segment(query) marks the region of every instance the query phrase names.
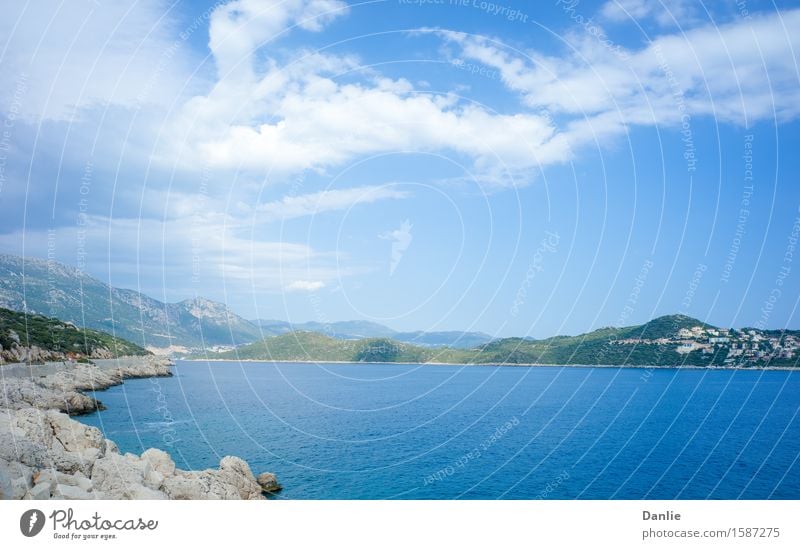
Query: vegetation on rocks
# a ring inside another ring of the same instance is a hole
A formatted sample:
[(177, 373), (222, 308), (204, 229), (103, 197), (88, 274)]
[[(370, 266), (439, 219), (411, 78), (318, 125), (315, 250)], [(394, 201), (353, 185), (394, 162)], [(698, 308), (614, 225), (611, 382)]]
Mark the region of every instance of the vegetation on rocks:
[(69, 358), (84, 360), (91, 358), (111, 358), (124, 356), (149, 354), (147, 350), (133, 343), (100, 331), (78, 328), (73, 324), (44, 316), (17, 312), (0, 308), (0, 358), (7, 362), (62, 360)]

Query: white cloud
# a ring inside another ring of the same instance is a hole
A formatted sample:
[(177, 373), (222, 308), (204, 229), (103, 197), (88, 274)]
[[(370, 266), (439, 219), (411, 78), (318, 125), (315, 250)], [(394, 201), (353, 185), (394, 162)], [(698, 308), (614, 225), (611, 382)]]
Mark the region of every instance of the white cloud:
[[(187, 51), (175, 47), (177, 30), (170, 10), (170, 3), (163, 0), (142, 0), (132, 3), (79, 1), (41, 0), (36, 2), (5, 2), (0, 20), (0, 31), (4, 44), (3, 56), (0, 60), (4, 76), (0, 82), (0, 109), (6, 109), (15, 100), (21, 117), (35, 121), (42, 119), (66, 120), (81, 116), (81, 109), (94, 106), (120, 105), (133, 108), (155, 104), (168, 105), (177, 97), (182, 86), (181, 75), (186, 74), (184, 62)], [(13, 96), (21, 80), (27, 85), (24, 94), (16, 101)]]
[[(794, 53), (800, 49), (800, 10), (788, 11), (659, 37), (646, 47), (629, 51), (625, 60), (587, 34), (566, 36), (576, 50), (559, 56), (532, 51), (525, 55), (486, 38), (441, 32), (441, 36), (460, 47), (462, 56), (498, 69), (503, 83), (521, 97), (522, 107), (500, 113), (451, 93), (435, 94), (420, 92), (406, 79), (381, 76), (351, 55), (292, 50), (296, 56), (288, 60), (277, 44), (287, 33), (317, 32), (347, 13), (349, 7), (341, 0), (235, 0), (216, 7), (208, 18), (211, 53), (219, 76), (204, 94), (175, 105), (177, 113), (162, 128), (160, 122), (137, 130), (124, 143), (126, 158), (137, 143), (146, 161), (159, 160), (168, 167), (189, 171), (209, 170), (220, 181), (220, 175), (243, 169), (252, 179), (275, 179), (307, 169), (323, 172), (368, 155), (399, 151), (454, 155), (480, 184), (521, 184), (541, 167), (571, 160), (576, 148), (599, 137), (623, 134), (630, 124), (673, 124), (681, 122), (674, 95), (676, 85), (681, 91), (689, 113), (735, 122), (794, 118), (800, 110), (800, 91)], [(0, 22), (0, 30), (10, 37), (0, 92), (3, 102), (15, 88), (14, 76), (30, 66), (29, 86), (19, 105), (33, 117), (69, 118), (73, 108), (108, 103), (135, 108), (152, 100), (172, 105), (185, 72), (174, 67), (180, 56), (164, 58), (180, 35), (164, 1), (144, 0), (123, 8), (112, 2), (81, 2), (68, 7), (52, 2), (53, 21), (15, 3)], [(291, 197), (261, 207), (268, 216), (290, 217), (348, 207), (355, 191), (330, 191), (319, 196)], [(659, 1), (623, 0), (606, 4), (601, 13), (609, 20), (619, 20), (621, 7), (640, 17), (657, 17)], [(673, 14), (691, 15), (683, 2), (669, 3)], [(90, 143), (92, 131), (76, 132)], [(665, 76), (665, 66), (674, 78), (674, 84)]]
[(216, 167), (238, 167), (286, 172), (308, 169), (322, 169), (341, 164), (363, 155), (394, 151), (448, 151), (473, 157), (477, 170), (495, 166), (514, 171), (565, 160), (569, 157), (567, 144), (554, 131), (546, 118), (533, 114), (498, 115), (476, 106), (451, 107), (435, 96), (411, 93), (403, 93), (355, 84), (341, 85), (329, 80), (316, 79), (313, 85), (326, 88), (323, 94), (306, 85), (284, 97), (275, 114), (277, 122), (252, 125), (234, 124), (221, 134), (197, 144), (199, 154)]
[[(476, 182), (500, 185), (525, 183), (541, 167), (570, 160), (577, 146), (625, 132), (629, 125), (679, 124), (683, 112), (676, 107), (676, 89), (690, 115), (708, 115), (727, 122), (743, 123), (772, 117), (793, 118), (800, 112), (800, 90), (792, 51), (800, 48), (800, 34), (785, 32), (800, 27), (800, 11), (789, 11), (718, 26), (708, 25), (677, 34), (660, 36), (643, 49), (626, 51), (625, 59), (590, 36), (571, 37), (575, 51), (559, 57), (531, 51), (526, 58), (487, 38), (442, 31), (441, 35), (462, 48), (462, 55), (497, 69), (506, 87), (519, 93), (525, 108), (515, 113), (496, 113), (481, 105), (466, 102), (454, 94), (434, 95), (417, 91), (404, 79), (381, 78), (369, 73), (360, 82), (338, 79), (339, 73), (360, 74), (357, 58), (304, 52), (296, 60), (284, 64), (268, 58), (257, 75), (251, 58), (261, 43), (252, 37), (235, 42), (237, 59), (245, 60), (246, 72), (230, 71), (237, 78), (221, 80), (209, 95), (193, 99), (186, 107), (182, 132), (187, 148), (181, 156), (191, 164), (206, 163), (212, 167), (268, 173), (275, 177), (307, 169), (325, 171), (367, 155), (398, 151), (442, 153), (465, 158)], [(295, 1), (268, 28), (286, 29), (311, 7)], [(618, 4), (641, 16), (656, 17), (656, 3), (628, 1)], [(223, 8), (212, 17), (212, 37), (230, 25), (222, 16), (233, 8)], [(230, 64), (228, 48), (212, 41), (212, 50), (223, 67)], [(671, 13), (687, 18), (691, 12), (680, 2)], [(559, 129), (543, 108), (558, 116)], [(614, 12), (606, 5), (606, 16), (615, 17)], [(319, 19), (315, 30), (331, 17)]]
[[(180, 158), (184, 166), (208, 165), (217, 169), (247, 170), (270, 173), (275, 177), (307, 169), (323, 171), (365, 155), (397, 151), (446, 153), (466, 156), (474, 172), (502, 181), (510, 173), (517, 176), (546, 164), (568, 160), (570, 154), (568, 144), (556, 132), (548, 120), (534, 113), (499, 114), (481, 106), (461, 101), (456, 95), (418, 93), (405, 78), (385, 78), (361, 67), (355, 57), (301, 51), (292, 62), (279, 62), (268, 56), (276, 41), (295, 24), (307, 30), (317, 30), (347, 10), (340, 1), (308, 2), (297, 0), (279, 3), (250, 0), (236, 0), (217, 9), (211, 17), (210, 46), (219, 69), (219, 80), (208, 94), (191, 99), (174, 122), (175, 137), (166, 141), (185, 144), (185, 149), (165, 153), (165, 160)], [(340, 81), (340, 74), (362, 75), (361, 82)], [(312, 14), (327, 14), (312, 20)]]
[[(54, 251), (58, 260), (93, 273), (111, 273), (113, 278), (138, 281), (139, 277), (152, 283), (163, 280), (185, 296), (193, 287), (219, 294), (222, 287), (245, 296), (250, 291), (278, 293), (293, 281), (310, 277), (325, 283), (360, 272), (358, 266), (341, 265), (335, 254), (320, 252), (305, 244), (262, 239), (254, 227), (230, 215), (204, 212), (173, 219), (131, 218), (96, 216), (81, 218), (80, 225), (71, 225), (55, 228), (52, 233), (45, 229), (26, 229), (0, 235), (0, 249), (14, 254), (46, 257)], [(158, 298), (160, 290), (147, 287), (148, 293)]]
[(391, 241), (391, 259), (389, 271), (391, 276), (395, 271), (412, 241), (413, 237), (411, 232), (412, 226), (410, 220), (406, 219), (397, 229), (380, 234), (379, 238)]
[(209, 46), (214, 55), (220, 80), (241, 80), (253, 82), (255, 78), (253, 53), (259, 48), (281, 38), (282, 34), (295, 26), (307, 31), (320, 31), (326, 23), (348, 12), (347, 3), (337, 0), (234, 0), (216, 8), (210, 19)]
[(651, 19), (663, 26), (673, 25), (684, 26), (697, 20), (697, 4), (686, 0), (610, 0), (601, 7), (600, 13), (603, 18), (615, 22), (636, 21), (640, 23), (644, 20)]
[(365, 204), (387, 199), (403, 199), (409, 196), (408, 192), (396, 189), (388, 185), (381, 186), (366, 186), (344, 189), (328, 190), (297, 196), (286, 196), (280, 200), (262, 204), (256, 206), (256, 211), (262, 214), (266, 214), (267, 221), (288, 219), (318, 214), (331, 211), (348, 209), (359, 204)]
[(587, 125), (600, 134), (623, 132), (628, 124), (675, 124), (681, 121), (682, 112), (677, 106), (677, 99), (682, 100), (689, 114), (711, 116), (723, 122), (743, 123), (773, 118), (788, 119), (800, 115), (800, 89), (794, 52), (800, 50), (800, 9), (733, 22), (722, 26), (708, 25), (679, 34), (657, 37), (646, 47), (629, 53), (624, 59), (589, 36), (573, 37), (573, 45), (577, 51), (566, 57), (554, 57), (532, 52), (526, 57), (513, 53), (493, 40), (456, 33), (442, 33), (448, 40), (461, 46), (463, 56), (479, 61), (498, 70), (505, 85), (519, 94), (530, 108), (545, 108), (566, 117), (566, 136), (573, 146), (587, 140)]
[(297, 291), (302, 292), (314, 292), (319, 290), (325, 287), (325, 283), (321, 281), (295, 280), (286, 286), (286, 291), (293, 292)]

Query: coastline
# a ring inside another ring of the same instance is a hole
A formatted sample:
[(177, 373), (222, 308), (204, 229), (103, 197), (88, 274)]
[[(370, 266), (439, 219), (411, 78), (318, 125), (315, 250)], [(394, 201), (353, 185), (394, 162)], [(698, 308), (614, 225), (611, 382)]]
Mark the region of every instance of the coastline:
[(122, 383), (127, 379), (172, 376), (172, 361), (163, 357), (137, 356), (96, 361), (98, 364), (72, 363), (47, 363), (43, 365), (0, 364), (0, 499), (74, 499), (265, 499), (264, 493), (279, 490), (280, 486), (272, 473), (263, 473), (255, 477), (246, 462), (235, 456), (223, 456), (218, 469), (187, 471), (178, 469), (168, 453), (151, 447), (140, 455), (121, 454), (115, 442), (105, 438), (99, 429), (83, 424), (69, 417), (106, 409), (101, 402), (83, 391), (100, 391)]
[(733, 366), (722, 366), (672, 365), (667, 366), (590, 364), (557, 364), (535, 363), (463, 363), (441, 362), (426, 362), (422, 363), (410, 362), (366, 362), (323, 360), (283, 360), (261, 359), (233, 359), (207, 358), (182, 358), (177, 360), (184, 362), (252, 362), (302, 364), (345, 364), (360, 365), (367, 364), (440, 366), (454, 366), (477, 367), (489, 366), (494, 367), (545, 367), (568, 368), (610, 368), (650, 370), (654, 369), (677, 370), (683, 369), (700, 370), (776, 371), (800, 371), (800, 368), (781, 366), (768, 366), (744, 368)]

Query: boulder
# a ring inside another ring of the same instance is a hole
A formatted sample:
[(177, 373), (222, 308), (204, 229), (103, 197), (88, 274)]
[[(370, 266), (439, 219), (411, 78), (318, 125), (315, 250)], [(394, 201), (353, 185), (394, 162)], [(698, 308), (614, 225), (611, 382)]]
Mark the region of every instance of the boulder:
[(220, 466), (216, 476), (220, 482), (226, 482), (235, 487), (239, 493), (239, 499), (262, 499), (261, 489), (252, 472), (248, 464), (240, 458), (233, 456), (226, 456), (220, 462)]
[(30, 488), (24, 498), (25, 499), (42, 500), (51, 499), (52, 493), (49, 483), (40, 483)]
[(66, 500), (83, 500), (94, 499), (94, 495), (83, 489), (77, 486), (66, 485), (64, 484), (58, 484), (53, 492), (52, 492), (54, 496), (59, 496)]
[(263, 491), (268, 493), (280, 491), (282, 488), (278, 482), (276, 475), (268, 472), (260, 473), (257, 478), (256, 477), (257, 482)]
[[(14, 420), (10, 428), (11, 437), (16, 441), (14, 460), (39, 469), (54, 469), (63, 473), (73, 474), (79, 471), (88, 476), (95, 459), (104, 455), (106, 447), (104, 438), (98, 429), (84, 425), (71, 419), (67, 416), (54, 410), (43, 411), (31, 408), (15, 411)], [(0, 425), (0, 455), (3, 451), (3, 427)]]
[(166, 495), (162, 492), (145, 486), (145, 478), (151, 470), (148, 462), (140, 459), (131, 454), (122, 455), (118, 454), (110, 454), (96, 460), (92, 472), (91, 480), (96, 490), (102, 491), (107, 499), (166, 499)]
[(0, 458), (0, 500), (7, 499), (21, 499), (32, 485), (32, 469), (22, 464), (15, 462), (10, 462)]
[(19, 409), (29, 407), (34, 407), (42, 409), (53, 409), (74, 415), (93, 411), (99, 409), (100, 405), (96, 400), (74, 389), (65, 387), (53, 388), (43, 386), (29, 378), (7, 378), (4, 383), (0, 395), (0, 406), (11, 409)]
[(0, 460), (0, 500), (15, 499), (14, 494), (13, 476), (8, 469), (8, 463), (4, 460)]
[(262, 491), (246, 462), (237, 457), (227, 456), (221, 460), (219, 469), (215, 470), (211, 469), (198, 472), (177, 470), (174, 476), (165, 479), (162, 490), (172, 499), (263, 499)]
[(176, 467), (174, 462), (169, 454), (159, 449), (152, 448), (147, 450), (142, 454), (141, 459), (147, 461), (152, 468), (153, 469), (165, 477), (171, 476), (175, 473)]
[(58, 480), (55, 471), (51, 469), (45, 469), (34, 472), (32, 476), (32, 481), (34, 485), (47, 484), (52, 490), (58, 484)]
[(145, 487), (155, 490), (160, 490), (163, 484), (165, 477), (159, 472), (154, 470), (150, 470), (144, 477), (144, 483)]
[(64, 474), (64, 473), (57, 472), (55, 475), (55, 484), (77, 487), (88, 492), (92, 490), (93, 486), (91, 480), (86, 477), (81, 472), (77, 472), (73, 475)]

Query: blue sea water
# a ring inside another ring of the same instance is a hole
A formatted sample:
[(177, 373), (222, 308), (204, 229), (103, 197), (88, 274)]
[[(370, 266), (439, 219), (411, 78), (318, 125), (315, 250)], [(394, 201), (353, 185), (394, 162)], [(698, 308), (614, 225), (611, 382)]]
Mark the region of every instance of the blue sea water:
[(274, 471), (284, 487), (279, 498), (530, 499), (706, 499), (800, 499), (800, 372), (764, 371), (465, 366), (376, 364), (178, 362), (172, 378), (138, 379), (96, 394), (109, 410), (79, 418), (82, 422), (99, 427), (126, 452), (140, 453), (151, 446), (169, 451), (181, 469), (215, 468), (223, 455), (237, 455), (248, 461), (254, 472)]

